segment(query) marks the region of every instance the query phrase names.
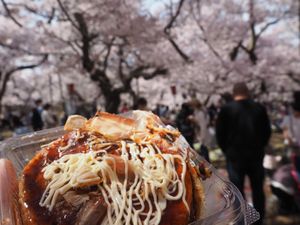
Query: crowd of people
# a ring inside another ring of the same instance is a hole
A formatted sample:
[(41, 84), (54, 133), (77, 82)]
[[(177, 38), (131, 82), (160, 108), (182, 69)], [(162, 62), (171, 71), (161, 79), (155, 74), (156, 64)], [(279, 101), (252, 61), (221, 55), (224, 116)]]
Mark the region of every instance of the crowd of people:
[(21, 109), (20, 111), (23, 113), (13, 112), (9, 112), (2, 118), (1, 125), (1, 130), (10, 130), (13, 136), (24, 134), (30, 132), (55, 127), (60, 125), (58, 114), (49, 103), (43, 104), (42, 100), (39, 99), (35, 101), (35, 105), (31, 109), (27, 109), (28, 114)]
[[(265, 214), (265, 206), (264, 183), (266, 173), (272, 180), (272, 190), (280, 200), (280, 209), (282, 213), (295, 212), (300, 212), (300, 162), (299, 158), (300, 152), (300, 92), (294, 92), (292, 105), (284, 104), (275, 106), (270, 104), (262, 104), (252, 99), (250, 91), (245, 83), (239, 83), (234, 86), (232, 94), (227, 93), (217, 105), (213, 104), (207, 107), (195, 98), (183, 103), (179, 109), (170, 109), (168, 105), (158, 104), (154, 109), (150, 109), (145, 98), (139, 98), (132, 107), (127, 103), (122, 103), (119, 110), (121, 114), (133, 109), (152, 111), (159, 116), (165, 124), (171, 125), (179, 130), (190, 145), (200, 153), (206, 160), (210, 161), (209, 153), (212, 149), (220, 148), (224, 154), (229, 178), (244, 196), (244, 189), (245, 177), (248, 176), (252, 191), (252, 203), (259, 212), (262, 218), (256, 223), (261, 225)], [(44, 104), (41, 99), (36, 101), (29, 114), (18, 116), (10, 113), (7, 118), (2, 120), (1, 126), (13, 130), (15, 135), (31, 132), (63, 125), (68, 115), (80, 112), (79, 108), (83, 106), (78, 104), (79, 100), (78, 94), (74, 94), (72, 99), (66, 103), (60, 111), (48, 103)], [(272, 132), (281, 132), (284, 138), (284, 150), (277, 167), (272, 170), (264, 168), (266, 149), (270, 148), (270, 139)], [(70, 87), (70, 94), (75, 93), (74, 88)], [(97, 109), (92, 107), (91, 116)]]
[[(232, 97), (225, 99), (219, 108), (213, 107), (206, 109), (196, 100), (183, 104), (181, 109), (176, 118), (176, 125), (191, 146), (196, 142), (201, 142), (200, 153), (206, 158), (208, 157), (207, 150), (213, 146), (208, 142), (209, 136), (215, 136), (216, 142), (225, 156), (228, 175), (231, 182), (234, 184), (245, 198), (244, 188), (246, 175), (249, 178), (252, 196), (253, 205), (260, 214), (260, 220), (254, 224), (263, 224), (265, 215), (266, 201), (264, 189), (266, 170), (264, 166), (265, 161), (266, 149), (271, 148), (270, 141), (272, 130), (282, 133), (285, 146), (278, 165), (269, 173), (271, 181), (271, 187), (273, 194), (277, 195), (279, 208), (278, 212), (284, 214), (296, 214), (300, 212), (300, 92), (295, 92), (293, 96), (293, 101), (291, 105), (279, 110), (275, 113), (269, 105), (266, 106), (251, 99), (251, 93), (245, 83), (238, 83), (233, 87)], [(214, 132), (207, 132), (213, 127)]]

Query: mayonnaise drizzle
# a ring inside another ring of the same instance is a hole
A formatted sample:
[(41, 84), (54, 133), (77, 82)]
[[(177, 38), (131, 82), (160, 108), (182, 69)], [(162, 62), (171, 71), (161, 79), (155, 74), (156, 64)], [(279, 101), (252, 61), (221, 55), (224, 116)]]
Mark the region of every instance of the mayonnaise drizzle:
[[(185, 160), (186, 156), (162, 153), (159, 148), (150, 144), (144, 144), (128, 143), (121, 141), (120, 155), (118, 160), (104, 151), (81, 153), (66, 155), (48, 165), (43, 169), (44, 177), (49, 183), (46, 188), (40, 201), (40, 205), (47, 208), (51, 211), (58, 200), (59, 196), (75, 188), (79, 188), (83, 186), (97, 185), (98, 189), (102, 194), (107, 206), (107, 214), (102, 223), (112, 225), (123, 224), (128, 225), (155, 224), (159, 224), (164, 211), (167, 205), (167, 201), (173, 201), (181, 199), (189, 212), (189, 208), (186, 199), (185, 177), (187, 168)], [(117, 164), (120, 160), (123, 161), (124, 177), (121, 178), (117, 171)], [(175, 168), (175, 161), (181, 163), (182, 167), (182, 172), (179, 176)]]

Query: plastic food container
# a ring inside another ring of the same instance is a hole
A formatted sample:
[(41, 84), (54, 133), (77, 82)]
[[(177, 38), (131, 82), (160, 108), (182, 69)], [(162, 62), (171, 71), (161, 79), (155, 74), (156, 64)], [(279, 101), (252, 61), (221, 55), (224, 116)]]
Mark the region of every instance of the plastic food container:
[[(206, 166), (212, 171), (212, 176), (204, 181), (203, 181), (205, 196), (205, 202), (201, 219), (190, 224), (191, 225), (210, 225), (233, 224), (246, 225), (251, 224), (258, 220), (259, 216), (258, 212), (244, 201), (243, 197), (235, 186), (226, 179), (219, 176), (215, 168), (195, 152), (193, 152), (193, 160), (197, 165), (201, 160), (201, 162), (205, 161)], [(11, 138), (2, 142), (0, 145), (0, 158), (7, 158), (13, 163), (18, 175), (22, 170), (23, 168), (35, 154), (36, 152), (40, 150), (42, 145), (49, 143), (54, 140), (63, 135), (65, 132), (61, 127), (41, 131), (18, 137)], [(9, 210), (4, 209), (3, 202), (0, 202), (0, 225), (5, 224), (4, 219), (10, 216), (9, 214)], [(8, 224), (15, 224), (14, 222)]]

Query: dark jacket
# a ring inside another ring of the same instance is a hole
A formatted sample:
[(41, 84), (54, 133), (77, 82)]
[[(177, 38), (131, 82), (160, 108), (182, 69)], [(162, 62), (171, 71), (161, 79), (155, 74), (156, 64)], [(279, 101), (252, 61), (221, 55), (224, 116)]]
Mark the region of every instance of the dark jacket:
[(176, 125), (179, 130), (183, 136), (184, 136), (188, 143), (192, 146), (194, 141), (195, 131), (193, 126), (193, 122), (189, 119), (189, 116), (193, 115), (193, 110), (189, 104), (185, 103), (182, 106), (182, 107), (176, 118)]
[(43, 127), (43, 122), (41, 117), (41, 113), (39, 112), (38, 108), (34, 108), (32, 111), (32, 115), (31, 120), (32, 127), (34, 131), (41, 130)]
[(228, 159), (234, 161), (247, 160), (262, 160), (264, 156), (264, 148), (268, 143), (271, 133), (270, 122), (264, 106), (250, 99), (243, 99), (245, 100), (233, 101), (223, 106), (219, 114), (216, 124), (216, 135), (218, 143), (224, 153)]

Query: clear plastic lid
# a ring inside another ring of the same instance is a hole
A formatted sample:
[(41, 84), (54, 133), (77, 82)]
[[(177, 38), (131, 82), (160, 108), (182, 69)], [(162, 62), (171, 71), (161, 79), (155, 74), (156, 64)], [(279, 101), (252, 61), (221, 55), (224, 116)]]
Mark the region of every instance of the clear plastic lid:
[[(212, 176), (209, 178), (203, 181), (205, 200), (201, 219), (190, 224), (191, 225), (203, 225), (234, 224), (245, 225), (253, 223), (259, 219), (259, 215), (257, 211), (246, 203), (237, 188), (225, 178), (221, 177), (213, 166), (207, 162), (194, 151), (192, 158), (196, 165), (202, 161), (212, 172)], [(6, 158), (12, 162), (17, 174), (20, 174), (23, 168), (36, 153), (36, 152), (40, 150), (42, 145), (49, 143), (61, 136), (66, 132), (61, 128), (52, 128), (54, 129), (45, 130), (18, 137), (11, 138), (5, 141), (0, 144), (0, 158)], [(14, 213), (9, 209), (10, 205), (5, 202), (1, 199), (0, 206), (0, 225), (9, 224), (19, 224), (16, 217), (16, 208)], [(2, 183), (0, 185), (0, 198), (6, 197), (10, 193), (8, 189), (15, 190), (14, 184), (10, 182), (12, 179), (7, 175), (6, 171), (0, 171), (0, 182), (8, 182), (8, 184), (13, 184), (4, 189)], [(5, 160), (0, 160), (0, 165), (6, 163), (6, 168), (9, 163)], [(13, 194), (11, 198), (17, 198), (17, 194)], [(17, 202), (17, 199), (14, 200), (8, 199), (8, 201)]]

